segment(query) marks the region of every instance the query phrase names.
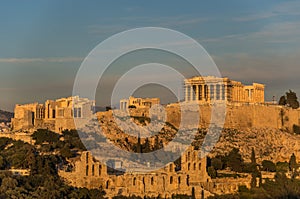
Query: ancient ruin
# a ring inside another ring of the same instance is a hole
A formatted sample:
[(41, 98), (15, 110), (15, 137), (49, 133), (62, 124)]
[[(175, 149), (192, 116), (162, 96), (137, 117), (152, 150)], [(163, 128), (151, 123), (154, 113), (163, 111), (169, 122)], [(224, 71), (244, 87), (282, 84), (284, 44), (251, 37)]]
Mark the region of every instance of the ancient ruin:
[(132, 96), (130, 96), (129, 99), (124, 99), (120, 100), (120, 109), (122, 110), (126, 110), (130, 107), (141, 108), (150, 108), (154, 105), (160, 104), (160, 99), (158, 98), (136, 98)]
[(236, 102), (243, 103), (247, 102), (254, 103), (264, 103), (264, 91), (265, 85), (257, 83), (253, 83), (253, 85), (244, 85), (240, 82), (232, 80), (228, 78), (221, 78), (210, 76), (203, 77), (199, 76), (195, 77), (184, 80), (185, 88), (185, 101), (193, 101), (206, 102), (219, 101), (224, 100), (230, 102)]
[[(112, 197), (117, 195), (130, 196), (134, 195), (144, 197), (144, 196), (155, 197), (160, 196), (164, 198), (169, 198), (175, 194), (182, 194), (191, 195), (193, 189), (197, 198), (205, 198), (213, 193), (228, 193), (237, 191), (239, 185), (243, 185), (250, 187), (251, 178), (247, 177), (240, 179), (227, 179), (223, 180), (211, 179), (206, 172), (206, 158), (199, 158), (199, 151), (191, 147), (181, 156), (181, 163), (178, 169), (174, 163), (170, 163), (163, 168), (153, 171), (149, 167), (149, 171), (132, 172), (128, 171), (125, 173), (117, 175), (117, 174), (113, 172), (109, 173), (106, 164), (101, 163), (94, 159), (91, 153), (87, 151), (82, 153), (80, 158), (73, 161), (74, 168), (70, 171), (59, 171), (59, 175), (72, 185), (76, 187), (98, 188), (102, 187), (105, 191), (107, 197)], [(224, 183), (229, 180), (231, 181), (231, 185), (229, 186)]]
[(74, 97), (63, 98), (55, 100), (48, 100), (43, 104), (35, 103), (22, 105), (16, 104), (14, 112), (15, 114), (13, 119), (12, 117), (12, 129), (15, 131), (33, 130), (38, 128), (47, 129), (52, 130), (50, 131), (60, 132), (65, 129), (76, 129), (74, 122), (74, 119), (80, 120), (84, 120), (91, 117), (93, 115), (94, 111), (95, 102), (86, 98), (80, 98), (77, 96), (72, 96)]

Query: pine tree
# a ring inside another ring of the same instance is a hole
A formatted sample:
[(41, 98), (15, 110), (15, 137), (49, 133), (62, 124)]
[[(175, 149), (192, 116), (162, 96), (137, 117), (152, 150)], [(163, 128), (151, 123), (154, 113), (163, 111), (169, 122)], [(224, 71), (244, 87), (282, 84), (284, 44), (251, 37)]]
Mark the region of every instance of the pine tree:
[(298, 102), (296, 93), (291, 90), (288, 90), (290, 91), (286, 93), (286, 99), (287, 105), (293, 108), (294, 109), (300, 108), (299, 107), (299, 102)]
[(285, 96), (281, 96), (278, 104), (280, 105), (284, 105), (283, 106), (287, 104), (286, 99), (286, 97)]
[(254, 148), (252, 148), (251, 157), (251, 163), (256, 164), (256, 160)]
[(297, 166), (296, 157), (294, 153), (293, 153), (290, 158), (289, 163), (289, 167), (292, 172), (294, 172), (296, 170)]
[(142, 149), (141, 142), (140, 134), (138, 135), (137, 148), (137, 153), (142, 153)]

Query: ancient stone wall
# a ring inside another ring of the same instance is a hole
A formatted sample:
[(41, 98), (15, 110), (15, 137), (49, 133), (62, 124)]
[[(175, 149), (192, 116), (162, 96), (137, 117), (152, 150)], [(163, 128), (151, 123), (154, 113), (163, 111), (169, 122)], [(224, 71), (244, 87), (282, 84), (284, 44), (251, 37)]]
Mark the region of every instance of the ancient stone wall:
[[(224, 128), (243, 129), (252, 128), (276, 128), (280, 129), (285, 128), (291, 131), (293, 130), (293, 125), (300, 125), (300, 109), (294, 109), (287, 107), (275, 105), (260, 104), (242, 103), (227, 103), (226, 108), (226, 116), (225, 121)], [(167, 121), (178, 128), (182, 119), (185, 124), (196, 122), (195, 118), (181, 118), (180, 104), (176, 103), (165, 106), (167, 117)], [(208, 128), (210, 124), (211, 119), (211, 115), (212, 105), (207, 103), (205, 104), (199, 104), (199, 109), (200, 117), (199, 128)], [(147, 117), (149, 116), (149, 109), (143, 108), (145, 109), (131, 109), (129, 113), (133, 116), (140, 117), (144, 116)], [(191, 109), (190, 111), (196, 111)]]
[(181, 170), (175, 171), (175, 163), (170, 163), (163, 168), (155, 171), (132, 172), (128, 172), (121, 175), (108, 174), (106, 166), (100, 163), (93, 158), (90, 152), (83, 152), (74, 164), (74, 170), (71, 172), (59, 171), (59, 175), (67, 180), (72, 185), (76, 187), (98, 188), (101, 187), (106, 191), (106, 197), (112, 197), (117, 195), (130, 196), (134, 195), (143, 197), (146, 196), (155, 197), (160, 196), (164, 198), (170, 198), (174, 194), (184, 194), (191, 195), (193, 190), (195, 191), (196, 198), (205, 198), (212, 194), (231, 193), (237, 192), (239, 186), (243, 185), (249, 188), (251, 180), (251, 176), (247, 176), (237, 179), (233, 178), (211, 179), (206, 172), (206, 158), (199, 158), (199, 151), (195, 150), (191, 147), (182, 155), (181, 162)]
[(94, 101), (90, 100), (86, 98), (80, 98), (77, 96), (72, 97), (57, 99), (56, 101), (50, 100), (45, 101), (45, 105), (36, 103), (31, 104), (19, 105), (17, 104), (15, 107), (15, 115), (12, 119), (12, 129), (15, 131), (37, 129), (41, 128), (44, 129), (48, 129), (59, 133), (66, 129), (76, 129), (74, 119), (78, 120), (78, 124), (83, 123), (88, 119), (92, 117), (93, 113)]

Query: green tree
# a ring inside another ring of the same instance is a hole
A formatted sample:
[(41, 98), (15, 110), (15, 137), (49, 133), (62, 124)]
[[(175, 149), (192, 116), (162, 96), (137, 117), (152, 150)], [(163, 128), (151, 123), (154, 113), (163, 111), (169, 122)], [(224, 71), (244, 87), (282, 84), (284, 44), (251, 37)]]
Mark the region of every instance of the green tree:
[(276, 171), (276, 167), (274, 163), (272, 161), (268, 160), (263, 160), (262, 163), (262, 170), (264, 171), (275, 172)]
[(292, 173), (292, 178), (293, 178), (295, 177), (297, 173), (297, 169), (298, 167), (295, 154), (293, 153), (290, 158), (289, 163), (289, 168)]
[(4, 157), (0, 155), (0, 168), (1, 170), (5, 168), (6, 166), (6, 162), (4, 158), (2, 158)]
[(240, 172), (242, 171), (242, 168), (243, 160), (238, 148), (233, 148), (229, 153), (227, 157), (227, 166), (229, 166), (233, 171)]
[(207, 171), (209, 176), (213, 179), (215, 179), (217, 176), (217, 172), (213, 166), (208, 167), (208, 170)]
[(286, 101), (287, 105), (293, 108), (294, 109), (300, 108), (299, 107), (299, 102), (298, 102), (296, 93), (291, 90), (288, 91), (290, 92), (286, 92)]
[(296, 158), (295, 154), (293, 153), (290, 158), (289, 162), (289, 166), (290, 170), (296, 169), (297, 165)]
[(251, 163), (256, 164), (256, 160), (254, 148), (252, 148), (251, 155)]
[(293, 131), (294, 133), (299, 135), (300, 133), (300, 126), (295, 124), (293, 126)]
[(211, 166), (212, 166), (217, 170), (221, 170), (223, 167), (223, 163), (221, 159), (216, 157), (215, 157), (211, 159)]
[(285, 96), (281, 96), (278, 103), (279, 105), (283, 105), (283, 106), (287, 104), (287, 101)]
[(46, 129), (39, 129), (33, 133), (32, 137), (36, 142), (36, 144), (41, 144), (45, 142), (49, 142), (47, 143), (51, 144), (55, 142), (58, 142), (60, 137), (60, 135), (56, 133), (50, 131)]
[(66, 158), (70, 158), (74, 156), (73, 155), (70, 149), (69, 145), (66, 144), (60, 151), (62, 157)]
[(17, 180), (14, 179), (10, 177), (4, 177), (6, 178), (2, 179), (2, 181), (0, 189), (2, 192), (6, 192), (6, 191), (14, 189), (17, 185), (18, 184)]
[(283, 172), (284, 173), (289, 171), (289, 163), (287, 162), (277, 162), (276, 165), (276, 171), (279, 172)]

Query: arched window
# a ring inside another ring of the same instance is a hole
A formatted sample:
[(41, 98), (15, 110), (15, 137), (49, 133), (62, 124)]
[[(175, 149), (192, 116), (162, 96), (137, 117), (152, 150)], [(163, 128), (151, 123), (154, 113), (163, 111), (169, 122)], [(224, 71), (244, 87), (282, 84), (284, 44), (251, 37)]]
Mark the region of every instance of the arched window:
[(196, 163), (194, 163), (193, 166), (193, 170), (196, 170)]
[(86, 176), (88, 176), (89, 172), (89, 166), (87, 164), (86, 169)]
[(187, 159), (186, 157), (187, 161), (190, 161), (190, 152), (187, 153)]
[(190, 169), (190, 163), (188, 163), (188, 172)]
[(99, 177), (101, 175), (101, 171), (102, 167), (103, 166), (99, 165)]
[(136, 184), (136, 178), (134, 176), (133, 181), (133, 186), (137, 185)]
[(92, 167), (92, 176), (94, 176), (94, 170), (95, 172), (94, 166), (93, 164)]
[(107, 181), (106, 184), (106, 189), (110, 188), (109, 187), (109, 181)]
[(199, 163), (199, 170), (201, 170), (201, 163)]
[(170, 176), (170, 184), (173, 184), (173, 176)]
[(86, 163), (88, 164), (89, 155), (88, 151), (86, 154)]
[(187, 175), (186, 182), (187, 186), (189, 186), (189, 175)]
[(178, 184), (182, 183), (181, 182), (181, 178), (179, 176), (178, 178)]
[(154, 179), (155, 178), (151, 177), (151, 185), (155, 184), (154, 183)]

